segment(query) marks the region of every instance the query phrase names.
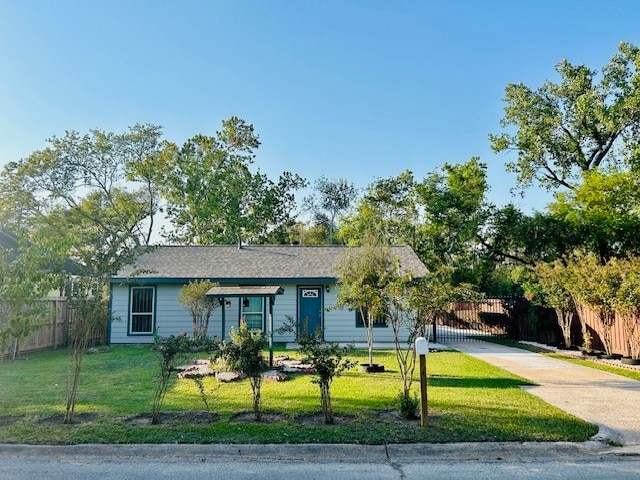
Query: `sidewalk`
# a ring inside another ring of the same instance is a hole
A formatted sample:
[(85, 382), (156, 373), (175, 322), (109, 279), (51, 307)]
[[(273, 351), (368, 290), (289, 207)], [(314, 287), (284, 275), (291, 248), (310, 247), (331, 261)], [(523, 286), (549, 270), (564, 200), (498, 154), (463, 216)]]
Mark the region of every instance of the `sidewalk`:
[(640, 382), (621, 376), (559, 360), (518, 348), (513, 348), (487, 342), (450, 343), (447, 346), (475, 357), (526, 379), (539, 385), (523, 387), (526, 391), (563, 410), (600, 427), (600, 433), (594, 438), (620, 443), (626, 446), (640, 447)]

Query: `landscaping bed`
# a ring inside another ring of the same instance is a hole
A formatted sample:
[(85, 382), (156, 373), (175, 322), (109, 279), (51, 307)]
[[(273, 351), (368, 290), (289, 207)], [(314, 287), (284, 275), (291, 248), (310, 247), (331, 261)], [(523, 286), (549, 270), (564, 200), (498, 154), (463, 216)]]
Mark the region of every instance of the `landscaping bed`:
[[(203, 381), (211, 411), (206, 410), (195, 382), (187, 378), (173, 380), (167, 393), (159, 425), (152, 425), (149, 420), (158, 367), (155, 355), (148, 346), (122, 346), (98, 355), (87, 355), (77, 401), (78, 421), (72, 425), (62, 425), (67, 371), (66, 351), (42, 352), (28, 356), (25, 361), (6, 361), (0, 364), (0, 442), (42, 444), (119, 443), (356, 443), (372, 444), (420, 442), (500, 441), (584, 441), (596, 433), (597, 428), (544, 403), (518, 388), (527, 381), (458, 352), (437, 352), (429, 355), (429, 428), (421, 428), (419, 420), (404, 420), (396, 412), (395, 399), (402, 386), (392, 351), (375, 351), (375, 361), (385, 366), (385, 373), (364, 374), (353, 368), (334, 381), (332, 388), (335, 425), (324, 425), (321, 420), (319, 390), (308, 375), (291, 373), (286, 381), (264, 383), (262, 393), (263, 421), (257, 422), (251, 418), (251, 390), (247, 380), (222, 384), (210, 376)], [(356, 351), (353, 359), (366, 364), (366, 351)]]

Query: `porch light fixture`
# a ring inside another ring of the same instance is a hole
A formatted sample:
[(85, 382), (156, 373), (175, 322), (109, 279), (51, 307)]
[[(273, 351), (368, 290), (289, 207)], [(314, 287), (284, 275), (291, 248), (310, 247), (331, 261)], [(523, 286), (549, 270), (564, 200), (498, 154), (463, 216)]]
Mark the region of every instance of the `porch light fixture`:
[(330, 285), (326, 285), (326, 293), (329, 293), (330, 291)]

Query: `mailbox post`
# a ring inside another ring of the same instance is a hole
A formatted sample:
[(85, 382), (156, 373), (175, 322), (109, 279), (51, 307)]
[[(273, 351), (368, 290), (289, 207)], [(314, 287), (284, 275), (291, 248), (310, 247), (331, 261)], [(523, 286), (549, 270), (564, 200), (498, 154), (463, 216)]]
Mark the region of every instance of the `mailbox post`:
[(419, 357), (420, 386), (421, 396), (421, 427), (428, 427), (428, 411), (427, 382), (426, 359), (428, 352), (428, 341), (423, 337), (418, 337), (415, 341), (415, 352)]

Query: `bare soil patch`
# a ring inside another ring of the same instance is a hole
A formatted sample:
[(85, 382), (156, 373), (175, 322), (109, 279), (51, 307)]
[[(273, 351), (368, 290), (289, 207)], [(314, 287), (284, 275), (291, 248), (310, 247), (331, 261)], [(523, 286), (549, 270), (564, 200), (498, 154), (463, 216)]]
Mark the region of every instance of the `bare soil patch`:
[(23, 419), (24, 417), (25, 416), (17, 415), (7, 415), (9, 416), (4, 416), (0, 417), (0, 426), (6, 426), (11, 425)]
[[(212, 423), (219, 419), (219, 414), (212, 412), (166, 412), (160, 413), (158, 419), (160, 424), (198, 424), (200, 425)], [(132, 426), (143, 426), (152, 425), (152, 418), (150, 414), (142, 414), (134, 417), (131, 417), (125, 420), (125, 424)]]
[(356, 417), (352, 416), (346, 416), (334, 415), (334, 424), (325, 424), (325, 418), (324, 413), (320, 412), (312, 414), (303, 415), (296, 417), (296, 421), (301, 425), (306, 426), (322, 426), (331, 427), (341, 425), (347, 425), (352, 424), (356, 421)]
[[(58, 426), (63, 424), (65, 416), (64, 414), (58, 414), (38, 420), (37, 424), (44, 426)], [(73, 425), (91, 424), (96, 417), (96, 413), (88, 412), (83, 413), (76, 413), (74, 417)]]
[(232, 422), (247, 422), (270, 423), (274, 423), (279, 421), (283, 421), (288, 419), (288, 417), (284, 415), (279, 413), (269, 412), (263, 412), (259, 421), (256, 421), (253, 412), (244, 412), (234, 415), (231, 419)]

